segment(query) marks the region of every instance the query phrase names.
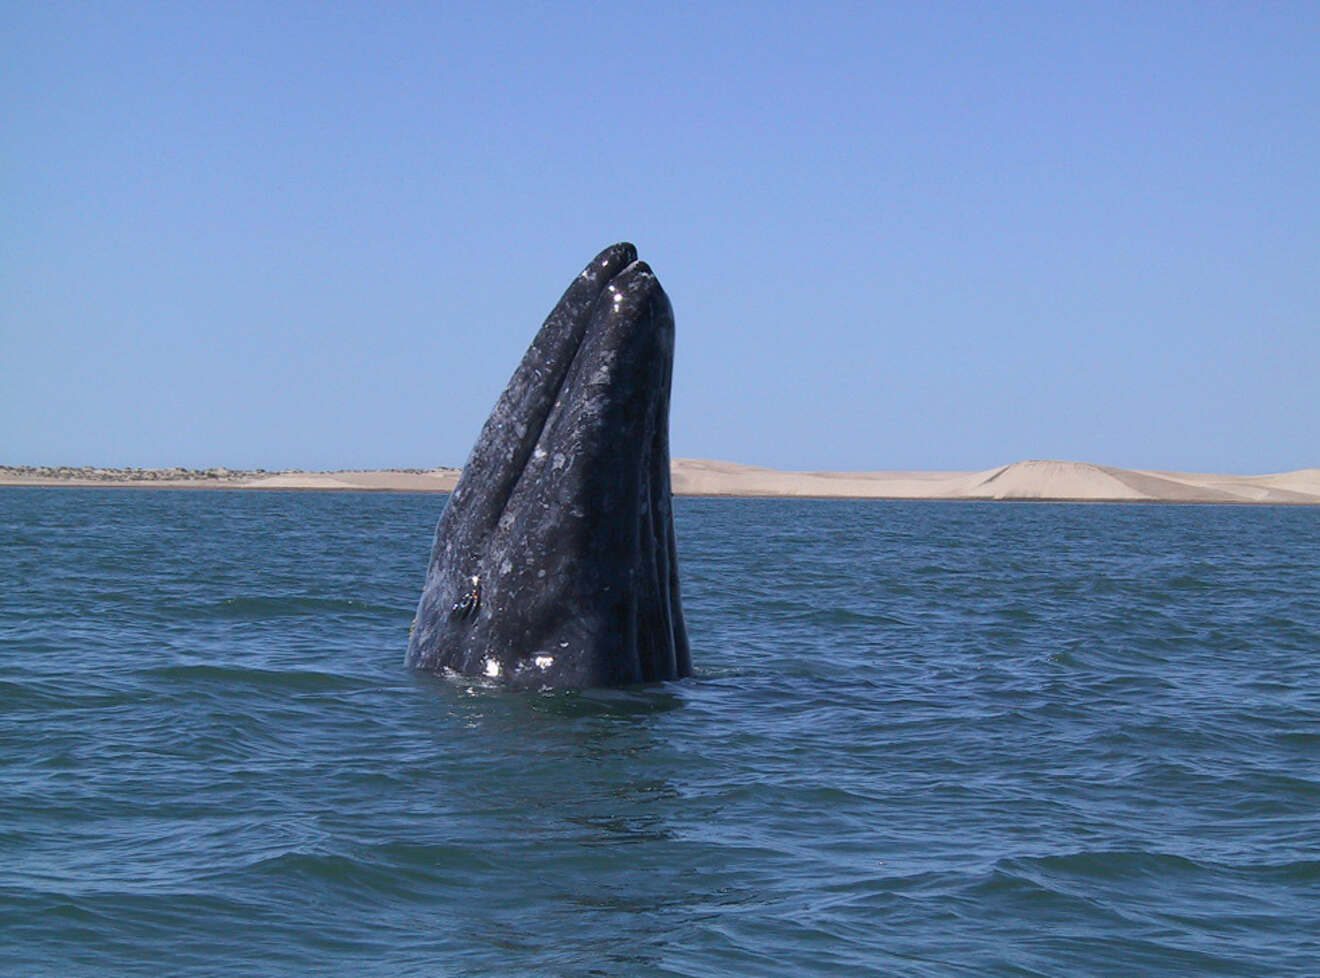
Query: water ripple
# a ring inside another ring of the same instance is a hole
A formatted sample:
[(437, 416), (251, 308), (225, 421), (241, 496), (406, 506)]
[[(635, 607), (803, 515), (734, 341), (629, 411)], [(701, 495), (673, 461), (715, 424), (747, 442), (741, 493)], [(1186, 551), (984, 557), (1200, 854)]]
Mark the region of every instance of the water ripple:
[(678, 500), (685, 601), (699, 675), (692, 681), (624, 691), (515, 693), (485, 682), (405, 674), (400, 662), (439, 503), (424, 495), (0, 490), (0, 742), (0, 974), (724, 975), (1034, 975), (1191, 974), (1314, 976), (1320, 918), (1320, 697), (1311, 660), (1320, 644), (1320, 512), (1309, 509)]

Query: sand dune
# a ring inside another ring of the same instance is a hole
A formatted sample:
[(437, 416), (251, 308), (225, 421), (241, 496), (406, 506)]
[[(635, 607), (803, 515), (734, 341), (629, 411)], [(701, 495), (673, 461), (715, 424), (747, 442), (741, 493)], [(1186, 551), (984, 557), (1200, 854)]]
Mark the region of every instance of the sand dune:
[[(1032, 460), (981, 471), (790, 472), (715, 460), (675, 459), (672, 467), (674, 491), (679, 495), (708, 496), (1001, 500), (1320, 504), (1320, 467), (1267, 475), (1231, 475), (1132, 470), (1079, 462)], [(0, 466), (0, 485), (329, 490), (370, 490), (444, 492), (452, 490), (460, 473), (457, 469), (353, 471), (326, 472), (157, 469), (43, 468)]]
[(789, 496), (928, 499), (1253, 503), (1293, 503), (1320, 504), (1320, 468), (1271, 475), (1244, 476), (1131, 470), (1078, 462), (1032, 460), (983, 471), (963, 472), (938, 471), (820, 472), (788, 472), (708, 460), (675, 459), (673, 465), (674, 491), (686, 495)]
[(458, 469), (437, 469), (424, 472), (410, 472), (386, 470), (371, 471), (315, 472), (286, 473), (246, 482), (241, 488), (264, 489), (330, 489), (353, 490), (430, 491), (451, 491), (456, 484), (459, 473)]

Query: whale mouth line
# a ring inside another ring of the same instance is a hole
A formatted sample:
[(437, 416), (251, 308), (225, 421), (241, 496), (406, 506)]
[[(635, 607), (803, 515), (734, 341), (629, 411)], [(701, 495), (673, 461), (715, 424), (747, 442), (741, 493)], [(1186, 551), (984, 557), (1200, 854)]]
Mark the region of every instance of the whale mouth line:
[[(630, 262), (601, 282), (599, 290), (582, 318), (581, 328), (574, 331), (570, 355), (562, 358), (562, 367), (545, 378), (543, 389), (547, 395), (540, 404), (542, 410), (532, 412), (525, 420), (515, 415), (510, 421), (518, 435), (518, 445), (513, 455), (508, 461), (506, 490), (492, 512), (481, 542), (483, 552), (491, 534), (495, 532), (513, 500), (542, 440), (545, 430), (555, 413), (564, 408), (563, 394), (570, 377), (574, 375), (583, 350), (596, 335), (605, 331), (628, 297), (614, 285), (630, 272), (651, 276), (649, 265), (634, 257)], [(523, 432), (517, 430), (521, 423)], [(609, 267), (606, 261), (601, 267)]]

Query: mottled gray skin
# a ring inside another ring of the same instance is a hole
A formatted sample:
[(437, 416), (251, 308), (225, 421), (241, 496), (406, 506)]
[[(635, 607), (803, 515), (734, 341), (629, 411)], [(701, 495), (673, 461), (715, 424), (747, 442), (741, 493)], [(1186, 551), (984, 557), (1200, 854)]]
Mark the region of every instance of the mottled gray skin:
[(681, 603), (671, 503), (668, 412), (675, 324), (669, 300), (652, 272), (629, 243), (604, 250), (572, 283), (543, 325), (485, 425), (440, 520), (406, 658), (408, 667), (494, 678), (517, 686), (590, 687), (672, 680), (692, 673)]

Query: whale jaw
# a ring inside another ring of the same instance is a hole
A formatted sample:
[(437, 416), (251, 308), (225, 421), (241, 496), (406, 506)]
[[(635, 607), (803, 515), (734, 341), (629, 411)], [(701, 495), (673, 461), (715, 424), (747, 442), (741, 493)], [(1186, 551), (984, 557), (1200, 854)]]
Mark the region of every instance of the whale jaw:
[(409, 667), (495, 679), (515, 685), (566, 687), (615, 686), (674, 679), (692, 674), (680, 598), (669, 472), (668, 409), (674, 338), (673, 308), (655, 276), (630, 244), (607, 247), (574, 280), (541, 329), (487, 421), (440, 520), (406, 659)]

